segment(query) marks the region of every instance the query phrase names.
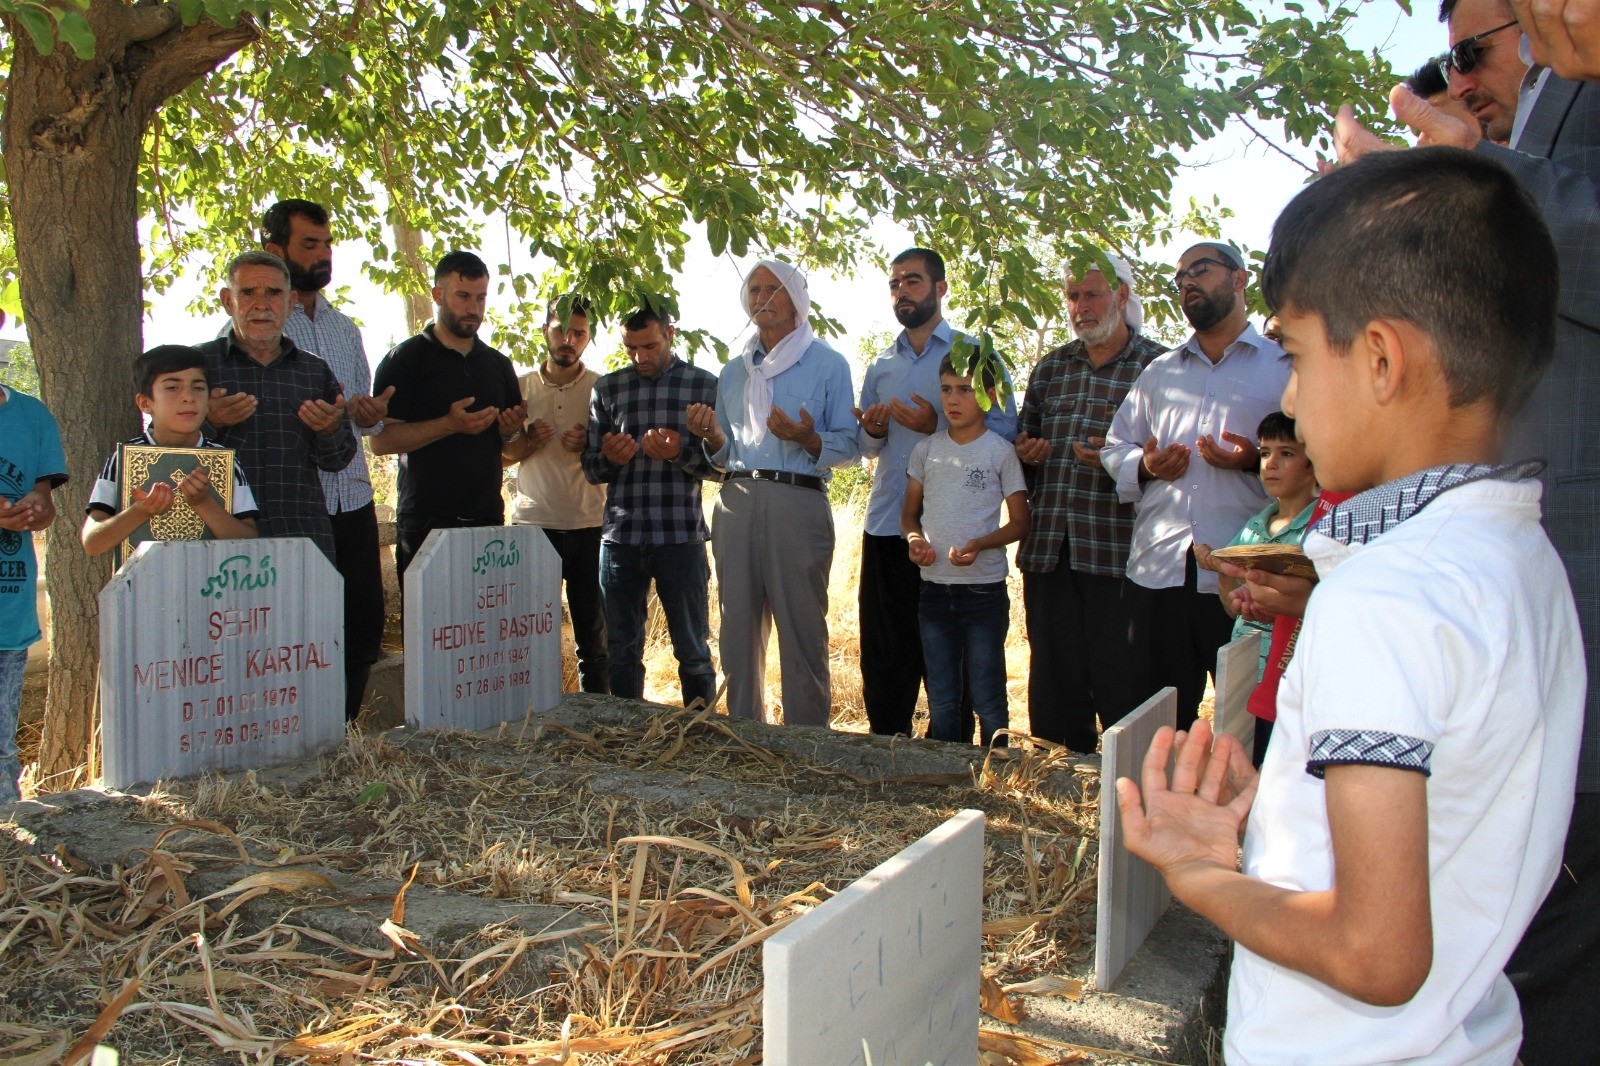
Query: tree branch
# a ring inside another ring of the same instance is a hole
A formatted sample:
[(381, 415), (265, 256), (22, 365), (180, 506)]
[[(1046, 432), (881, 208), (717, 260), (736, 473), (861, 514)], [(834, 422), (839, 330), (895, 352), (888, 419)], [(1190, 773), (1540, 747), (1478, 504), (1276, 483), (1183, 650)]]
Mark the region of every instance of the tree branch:
[[(141, 4), (128, 8), (130, 33), (127, 51), (127, 71), (132, 90), (129, 102), (132, 112), (145, 121), (167, 100), (214, 70), (231, 56), (260, 37), (259, 27), (247, 16), (243, 16), (231, 27), (222, 26), (204, 18), (192, 26), (182, 26), (174, 6), (167, 4), (156, 6)], [(153, 29), (157, 31), (152, 36), (132, 36), (131, 32), (147, 33)]]

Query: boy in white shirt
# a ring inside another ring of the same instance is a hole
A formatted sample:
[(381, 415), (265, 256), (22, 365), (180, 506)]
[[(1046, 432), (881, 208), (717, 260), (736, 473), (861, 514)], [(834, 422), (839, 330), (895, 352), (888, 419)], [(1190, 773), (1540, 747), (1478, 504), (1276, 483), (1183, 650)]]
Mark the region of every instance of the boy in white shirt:
[[(1160, 731), (1145, 760), (1141, 789), (1126, 778), (1116, 784), (1129, 849), (1161, 869), (1176, 897), (1217, 923), (1235, 941), (1225, 1046), (1229, 1064), (1513, 1063), (1522, 1031), (1516, 996), (1501, 970), (1555, 877), (1571, 806), (1585, 685), (1582, 649), (1566, 574), (1539, 524), (1537, 461), (1497, 465), (1505, 426), (1552, 359), (1557, 283), (1555, 248), (1528, 194), (1499, 165), (1454, 148), (1373, 154), (1307, 187), (1276, 221), (1262, 289), (1280, 317), (1295, 371), (1283, 396), (1325, 489), (1356, 492), (1315, 525), (1303, 545), (1321, 575), (1280, 692), (1276, 730), (1258, 780), (1237, 742), (1198, 723), (1190, 735)], [(1235, 869), (1238, 834), (1248, 819), (1242, 874)]]
[[(970, 743), (970, 721), (960, 711), (964, 671), (983, 746), (989, 746), (996, 732), (1009, 727), (1004, 645), (1009, 622), (1005, 545), (1023, 539), (1029, 527), (1025, 479), (1013, 446), (986, 426), (973, 384), (974, 372), (995, 405), (998, 380), (995, 364), (978, 361), (969, 374), (958, 374), (947, 355), (940, 366), (941, 402), (949, 427), (920, 441), (911, 453), (901, 523), (911, 561), (923, 568), (919, 613), (930, 716), (929, 739)], [(1003, 503), (1008, 521), (999, 523)]]

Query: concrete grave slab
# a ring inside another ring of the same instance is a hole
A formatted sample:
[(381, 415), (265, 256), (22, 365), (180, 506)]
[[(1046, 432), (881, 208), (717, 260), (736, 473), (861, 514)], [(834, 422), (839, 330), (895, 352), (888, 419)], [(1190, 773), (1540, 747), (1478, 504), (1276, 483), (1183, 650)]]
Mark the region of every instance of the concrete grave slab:
[(541, 530), (529, 525), (433, 530), (405, 573), (405, 716), (408, 725), (417, 729), (482, 730), (557, 706), (561, 699), (560, 559)]
[(1094, 987), (1108, 992), (1170, 903), (1170, 893), (1160, 873), (1124, 848), (1114, 785), (1119, 776), (1139, 781), (1141, 764), (1159, 727), (1176, 725), (1176, 690), (1166, 687), (1101, 735), (1102, 773), (1100, 800), (1100, 841), (1097, 898), (1097, 916)]
[(1256, 718), (1247, 711), (1249, 698), (1257, 682), (1261, 642), (1266, 638), (1260, 632), (1250, 631), (1219, 649), (1216, 668), (1213, 725), (1215, 734), (1229, 733), (1239, 740), (1248, 754), (1253, 749)]
[(114, 788), (216, 770), (244, 770), (290, 761), (337, 745), (344, 737), (344, 640), (342, 578), (314, 543), (301, 537), (245, 540), (149, 542), (141, 547), (99, 594), (101, 652), (99, 686), (102, 721), (103, 781)]
[(982, 812), (966, 809), (845, 888), (839, 894), (768, 940), (763, 949), (764, 1062), (769, 1066), (868, 1066), (917, 1066), (976, 1062), (978, 1051), (984, 840)]

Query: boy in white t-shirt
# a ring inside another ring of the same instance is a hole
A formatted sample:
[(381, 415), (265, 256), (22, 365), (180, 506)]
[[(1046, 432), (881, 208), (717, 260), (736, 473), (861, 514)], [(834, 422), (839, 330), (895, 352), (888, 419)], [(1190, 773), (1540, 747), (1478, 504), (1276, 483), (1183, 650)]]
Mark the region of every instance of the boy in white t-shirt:
[[(964, 676), (985, 747), (1009, 724), (1004, 646), (1009, 622), (1005, 545), (1023, 539), (1029, 527), (1024, 476), (1013, 446), (986, 426), (970, 374), (957, 374), (948, 355), (940, 365), (941, 402), (949, 427), (919, 442), (911, 452), (901, 523), (911, 561), (924, 568), (919, 614), (930, 716), (929, 739), (971, 743), (970, 721), (960, 711)], [(994, 405), (998, 378), (994, 363), (980, 361), (973, 369)], [(1008, 521), (999, 523), (1003, 504)]]
[[(1313, 526), (1303, 545), (1321, 575), (1279, 694), (1277, 728), (1257, 780), (1237, 742), (1199, 723), (1188, 737), (1161, 730), (1144, 761), (1142, 789), (1126, 778), (1116, 784), (1129, 849), (1159, 867), (1177, 898), (1216, 922), (1235, 941), (1225, 1045), (1229, 1064), (1513, 1063), (1522, 1034), (1517, 999), (1501, 970), (1555, 877), (1572, 800), (1585, 687), (1583, 653), (1566, 573), (1539, 524), (1538, 461), (1497, 465), (1504, 428), (1551, 361), (1558, 287), (1555, 248), (1533, 202), (1507, 171), (1475, 154), (1445, 147), (1372, 154), (1308, 186), (1277, 219), (1262, 276), (1263, 294), (1279, 314), (1295, 371), (1283, 396), (1325, 489), (1356, 492)], [(1235, 869), (1238, 834), (1248, 819), (1242, 874)]]

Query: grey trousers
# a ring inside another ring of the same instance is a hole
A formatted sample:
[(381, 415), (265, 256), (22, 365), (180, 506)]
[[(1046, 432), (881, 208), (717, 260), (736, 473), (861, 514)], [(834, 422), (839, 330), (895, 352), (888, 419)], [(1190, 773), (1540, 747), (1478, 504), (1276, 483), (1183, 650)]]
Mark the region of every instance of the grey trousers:
[(719, 652), (727, 686), (727, 711), (733, 717), (764, 720), (764, 683), (766, 652), (770, 628), (777, 623), (780, 659), (784, 724), (828, 726), (831, 707), (827, 618), (829, 573), (835, 544), (833, 516), (826, 494), (813, 489), (749, 480), (733, 480), (723, 484), (713, 512), (712, 545), (717, 571), (721, 618)]

